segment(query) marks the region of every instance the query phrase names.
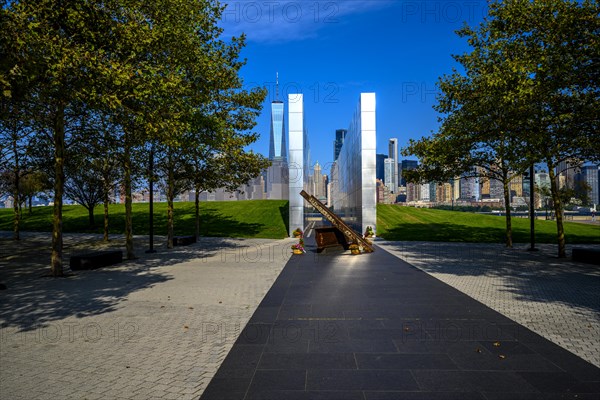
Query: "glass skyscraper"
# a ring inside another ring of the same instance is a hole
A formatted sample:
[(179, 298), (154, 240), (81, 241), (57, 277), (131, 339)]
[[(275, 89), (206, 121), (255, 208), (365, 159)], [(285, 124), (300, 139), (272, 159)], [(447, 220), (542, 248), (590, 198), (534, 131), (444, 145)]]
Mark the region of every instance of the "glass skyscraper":
[(411, 170), (418, 168), (418, 161), (414, 160), (403, 160), (401, 161), (400, 174), (401, 177), (400, 182), (401, 186), (406, 186), (407, 184), (406, 179), (402, 172), (404, 171)]
[(384, 160), (388, 158), (388, 156), (384, 154), (376, 154), (376, 179), (383, 181), (381, 182), (385, 181), (385, 177)]
[(339, 154), (344, 143), (344, 140), (347, 133), (347, 130), (343, 129), (336, 130), (334, 145), (334, 162), (339, 156)]
[(398, 180), (398, 164), (397, 166), (399, 160), (398, 155), (398, 138), (391, 138), (389, 140), (389, 144), (388, 159), (394, 159), (395, 165), (393, 169), (392, 188), (391, 186), (390, 190), (392, 193), (397, 194), (399, 181)]
[(278, 76), (277, 75), (276, 92), (276, 98), (271, 104), (270, 142), (269, 157), (271, 161), (276, 160), (284, 162), (287, 162), (287, 149), (284, 118), (284, 104), (279, 98)]
[(279, 101), (279, 95), (278, 76), (277, 76), (275, 100), (271, 104), (270, 144), (269, 153), (269, 159), (272, 163), (265, 172), (265, 189), (268, 199), (288, 199), (289, 193), (289, 185), (287, 148), (285, 128), (284, 105), (283, 101)]
[(589, 201), (589, 205), (592, 206), (600, 204), (600, 186), (599, 182), (600, 178), (600, 165), (586, 165), (581, 168), (581, 180), (586, 183), (588, 191)]

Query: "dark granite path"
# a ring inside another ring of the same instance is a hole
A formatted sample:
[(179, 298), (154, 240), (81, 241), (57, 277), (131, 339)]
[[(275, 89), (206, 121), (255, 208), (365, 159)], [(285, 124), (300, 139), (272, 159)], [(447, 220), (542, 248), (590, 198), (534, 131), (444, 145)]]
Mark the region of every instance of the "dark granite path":
[(310, 252), (302, 256), (293, 256), (261, 303), (202, 396), (202, 400), (279, 400), (338, 399), (342, 400), (459, 399), (600, 399), (600, 370), (594, 366), (471, 298), (378, 248), (375, 253), (357, 256), (336, 252), (320, 255)]

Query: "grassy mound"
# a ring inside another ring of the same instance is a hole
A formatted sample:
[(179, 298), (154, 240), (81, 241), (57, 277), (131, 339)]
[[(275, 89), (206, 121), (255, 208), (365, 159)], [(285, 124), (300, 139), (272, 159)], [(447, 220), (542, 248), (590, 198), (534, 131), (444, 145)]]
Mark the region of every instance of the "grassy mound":
[[(505, 218), (500, 216), (482, 215), (473, 213), (383, 205), (377, 205), (378, 218), (377, 235), (390, 240), (503, 243), (505, 239)], [(283, 238), (288, 236), (288, 202), (284, 200), (250, 200), (252, 201), (212, 202), (201, 203), (201, 236), (255, 238)], [(95, 209), (95, 228), (89, 228), (87, 210), (80, 206), (64, 206), (64, 232), (88, 232), (101, 233), (103, 221), (101, 206)], [(27, 210), (23, 211), (21, 230), (28, 231), (49, 232), (52, 228), (52, 207), (34, 207), (31, 216)], [(600, 226), (578, 223), (564, 222), (567, 243), (600, 243)], [(177, 202), (175, 206), (175, 235), (191, 235), (195, 232), (194, 217), (194, 204), (190, 202)], [(149, 225), (148, 203), (135, 203), (133, 207), (134, 234), (148, 234)], [(556, 222), (537, 219), (535, 225), (537, 243), (556, 243)], [(124, 232), (125, 209), (122, 204), (110, 205), (110, 233), (117, 234)], [(529, 243), (529, 219), (512, 218), (514, 242)], [(166, 203), (155, 203), (154, 223), (156, 235), (166, 235)], [(13, 222), (13, 210), (0, 208), (0, 230), (11, 231)]]
[[(257, 238), (283, 238), (288, 236), (288, 202), (284, 200), (250, 200), (252, 201), (210, 202), (201, 203), (201, 236)], [(89, 227), (87, 210), (81, 206), (65, 206), (63, 210), (63, 227), (65, 232), (88, 232), (101, 233), (103, 224), (103, 211), (101, 206), (95, 209), (95, 228)], [(24, 209), (21, 223), (21, 231), (49, 232), (52, 228), (52, 207), (34, 207), (31, 215)], [(174, 225), (175, 235), (193, 235), (195, 230), (194, 202), (176, 202), (175, 206)], [(133, 206), (133, 234), (147, 234), (149, 229), (149, 204), (136, 202)], [(110, 233), (116, 234), (124, 232), (125, 220), (125, 209), (123, 204), (112, 204), (109, 208), (109, 217)], [(154, 203), (154, 232), (158, 235), (166, 235), (166, 223), (167, 207), (166, 203)], [(13, 211), (9, 209), (0, 209), (0, 230), (13, 230)]]
[[(505, 241), (505, 217), (462, 212), (431, 209), (424, 209), (380, 204), (377, 208), (378, 217), (377, 234), (387, 240), (465, 242), (501, 243)], [(600, 243), (600, 226), (570, 222), (565, 222), (564, 226), (567, 243)], [(556, 243), (556, 222), (538, 219), (535, 223), (536, 241), (540, 243)], [(513, 236), (513, 242), (529, 243), (530, 238), (530, 220), (522, 218), (512, 218)]]

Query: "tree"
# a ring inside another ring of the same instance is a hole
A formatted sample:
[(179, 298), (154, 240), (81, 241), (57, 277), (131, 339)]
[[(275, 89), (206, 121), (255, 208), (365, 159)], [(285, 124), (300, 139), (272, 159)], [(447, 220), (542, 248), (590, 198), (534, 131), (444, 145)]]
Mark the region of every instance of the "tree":
[(118, 127), (111, 124), (108, 116), (100, 115), (98, 119), (98, 134), (94, 148), (96, 151), (97, 159), (99, 164), (97, 172), (101, 178), (103, 213), (103, 239), (106, 243), (109, 239), (109, 205), (111, 201), (111, 196), (114, 192), (115, 187), (121, 178), (118, 159), (120, 155), (119, 150), (120, 148), (118, 144), (121, 137), (121, 132)]
[(20, 205), (33, 195), (38, 186), (34, 178), (27, 176), (36, 171), (31, 168), (28, 151), (33, 131), (24, 122), (25, 113), (19, 110), (18, 103), (23, 103), (16, 97), (2, 99), (2, 121), (0, 121), (0, 149), (2, 149), (2, 158), (6, 168), (3, 177), (3, 185), (14, 201), (13, 236), (14, 240), (20, 240), (20, 228), (21, 212)]
[(595, 62), (600, 56), (598, 37), (600, 32), (599, 5), (597, 1), (568, 1), (553, 0), (543, 2), (515, 1), (504, 4), (494, 3), (490, 13), (493, 17), (489, 24), (489, 45), (496, 46), (506, 54), (514, 54), (513, 68), (519, 71), (525, 78), (517, 93), (517, 98), (523, 111), (519, 121), (525, 140), (532, 151), (530, 155), (531, 161), (543, 162), (549, 170), (552, 197), (557, 225), (558, 257), (566, 257), (563, 221), (563, 205), (556, 177), (555, 170), (563, 161), (575, 159), (593, 161), (600, 160), (600, 144), (597, 139), (598, 125), (600, 117), (600, 73)]
[(522, 150), (513, 125), (513, 105), (503, 101), (503, 96), (490, 82), (489, 77), (496, 73), (487, 68), (489, 64), (480, 65), (468, 55), (456, 57), (462, 64), (468, 66), (466, 78), (456, 72), (449, 76), (442, 77), (439, 84), (441, 92), (436, 110), (445, 115), (441, 120), (439, 131), (431, 137), (410, 141), (408, 147), (402, 151), (404, 155), (414, 154), (422, 160), (420, 166), (406, 174), (408, 180), (446, 182), (459, 176), (463, 178), (472, 178), (476, 177), (499, 181), (503, 188), (506, 227), (505, 231), (506, 247), (513, 247), (512, 235), (510, 182), (522, 173), (528, 166), (527, 159), (518, 157)]
[(21, 188), (20, 190), (22, 203), (28, 202), (28, 209), (30, 215), (32, 212), (32, 201), (34, 196), (51, 189), (51, 183), (47, 174), (42, 171), (37, 170), (32, 170), (24, 175), (21, 180)]
[(200, 193), (204, 191), (210, 192), (220, 188), (224, 188), (230, 191), (238, 190), (240, 186), (248, 183), (251, 179), (255, 178), (270, 165), (270, 161), (261, 155), (250, 152), (246, 152), (243, 148), (239, 147), (228, 151), (212, 151), (208, 148), (200, 149), (194, 159), (194, 163), (190, 165), (192, 179), (191, 183), (195, 193), (195, 236), (200, 237)]
[(102, 202), (103, 198), (103, 181), (101, 176), (97, 172), (100, 166), (97, 160), (88, 160), (87, 157), (70, 157), (65, 169), (66, 174), (65, 179), (65, 192), (66, 197), (76, 202), (85, 208), (88, 212), (89, 228), (95, 227), (94, 216), (94, 208)]
[[(111, 56), (112, 70), (107, 72), (106, 79), (110, 84), (115, 101), (112, 111), (115, 123), (123, 128), (123, 183), (125, 195), (126, 221), (125, 235), (128, 259), (136, 256), (133, 251), (131, 206), (132, 160), (132, 152), (151, 142), (158, 145), (173, 162), (181, 151), (200, 141), (187, 142), (192, 116), (215, 101), (214, 93), (217, 88), (214, 82), (237, 74), (237, 58), (243, 42), (235, 37), (228, 43), (219, 38), (223, 30), (217, 26), (224, 8), (215, 1), (163, 0), (152, 2), (128, 0), (129, 12), (121, 16)], [(174, 176), (166, 182), (174, 189)], [(171, 190), (169, 195), (174, 196), (175, 190)]]
[[(556, 180), (555, 169), (561, 162), (573, 159), (600, 160), (600, 144), (596, 138), (600, 113), (600, 88), (600, 71), (594, 61), (600, 58), (600, 48), (597, 37), (600, 32), (599, 5), (594, 1), (549, 0), (545, 1), (512, 0), (491, 2), (488, 16), (476, 30), (465, 26), (458, 34), (467, 39), (473, 51), (456, 58), (465, 70), (464, 76), (455, 71), (451, 79), (442, 79), (442, 99), (439, 110), (449, 113), (442, 123), (442, 131), (450, 125), (459, 131), (450, 131), (451, 138), (473, 136), (467, 143), (488, 146), (495, 136), (507, 144), (506, 151), (497, 155), (504, 161), (506, 154), (512, 170), (519, 171), (519, 166), (543, 162), (549, 171), (553, 204), (557, 223), (558, 257), (566, 257), (562, 211), (563, 207)], [(470, 112), (462, 109), (474, 105)], [(490, 135), (488, 141), (479, 134)], [(449, 123), (455, 118), (458, 123)], [(462, 97), (465, 92), (471, 96)]]
[(104, 240), (108, 241), (108, 205), (110, 201), (110, 195), (118, 179), (118, 147), (117, 142), (120, 136), (118, 130), (109, 123), (107, 116), (95, 112), (84, 117), (85, 121), (82, 125), (83, 132), (79, 135), (77, 140), (68, 147), (68, 157), (65, 167), (66, 174), (65, 185), (65, 195), (88, 210), (89, 227), (93, 228), (95, 224), (94, 215), (94, 208), (103, 202), (104, 208)]
[[(28, 102), (28, 87), (30, 83), (28, 79), (20, 74), (19, 65), (22, 61), (22, 57), (15, 50), (14, 38), (9, 35), (0, 35), (0, 87), (2, 91), (0, 98), (0, 153), (2, 161), (3, 181), (4, 190), (12, 196), (14, 203), (13, 239), (20, 240), (20, 224), (21, 214), (19, 206), (23, 200), (21, 194), (22, 185), (21, 180), (28, 171), (27, 147), (34, 132), (29, 125)], [(8, 21), (8, 16), (3, 7), (0, 13), (1, 27)]]
[[(253, 128), (266, 93), (265, 89), (244, 90), (239, 72), (245, 61), (240, 59), (240, 52), (245, 44), (244, 37), (234, 38), (228, 43), (221, 38), (222, 29), (217, 26), (224, 8), (214, 1), (205, 2), (164, 0), (147, 9), (147, 17), (153, 21), (152, 33), (157, 39), (147, 47), (156, 59), (152, 67), (161, 66), (153, 83), (151, 94), (143, 100), (152, 106), (151, 112), (146, 112), (144, 120), (151, 123), (146, 128), (151, 140), (156, 142), (157, 154), (163, 155), (159, 165), (166, 185), (167, 207), (168, 246), (172, 247), (173, 233), (174, 197), (191, 186), (190, 165), (197, 165), (199, 161), (210, 162), (215, 153), (227, 154), (228, 168), (220, 168), (220, 183), (224, 186), (234, 185), (244, 173), (230, 170), (232, 165), (251, 173), (255, 169), (253, 162), (261, 159), (252, 153), (243, 152), (243, 148), (256, 140), (257, 135), (248, 131)], [(234, 161), (233, 156), (242, 159), (249, 163), (243, 166)]]
[(0, 76), (16, 76), (3, 91), (5, 98), (23, 90), (32, 101), (30, 109), (34, 126), (37, 130), (50, 133), (54, 181), (54, 203), (51, 266), (52, 276), (63, 276), (62, 251), (62, 211), (64, 188), (64, 169), (66, 154), (66, 143), (77, 120), (70, 117), (80, 115), (84, 109), (103, 99), (101, 86), (97, 85), (99, 72), (110, 67), (105, 64), (105, 39), (108, 28), (114, 21), (105, 12), (105, 4), (93, 3), (88, 1), (59, 3), (49, 0), (14, 1), (2, 9), (3, 27), (0, 42), (3, 46), (1, 53), (9, 54), (8, 61), (1, 64)]

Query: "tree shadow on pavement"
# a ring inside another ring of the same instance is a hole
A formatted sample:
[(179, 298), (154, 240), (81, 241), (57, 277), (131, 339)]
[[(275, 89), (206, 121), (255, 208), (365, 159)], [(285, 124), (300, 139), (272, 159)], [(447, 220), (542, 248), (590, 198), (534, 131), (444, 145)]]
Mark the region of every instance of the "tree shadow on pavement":
[[(499, 244), (423, 242), (385, 242), (388, 246), (404, 259), (427, 272), (463, 276), (474, 276), (503, 278), (501, 291), (513, 293), (518, 299), (539, 302), (554, 302), (587, 309), (600, 314), (600, 297), (597, 292), (600, 287), (600, 267), (590, 264), (574, 262), (569, 258), (557, 258), (556, 246), (547, 244), (537, 245), (539, 252), (527, 252), (528, 245), (516, 245), (511, 249)], [(598, 248), (598, 245), (577, 245), (577, 247), (585, 247)]]
[[(67, 276), (63, 278), (48, 278), (50, 254), (49, 234), (35, 234), (31, 233), (18, 243), (8, 239), (0, 239), (0, 282), (7, 286), (7, 290), (0, 290), (0, 328), (10, 327), (26, 331), (42, 328), (54, 321), (73, 316), (79, 318), (107, 313), (115, 310), (124, 299), (131, 293), (155, 286), (172, 279), (168, 274), (161, 272), (161, 268), (195, 260), (202, 266), (203, 258), (213, 257), (221, 251), (231, 252), (243, 245), (239, 240), (224, 238), (200, 238), (199, 243), (167, 250), (164, 244), (157, 245), (158, 253), (146, 254), (146, 238), (136, 238), (138, 259), (94, 270), (69, 272), (68, 265), (70, 255), (107, 248), (123, 250), (121, 240), (104, 243), (98, 240), (99, 235), (72, 235), (65, 245), (64, 263), (67, 268)], [(164, 238), (159, 237), (160, 242), (164, 243)]]

